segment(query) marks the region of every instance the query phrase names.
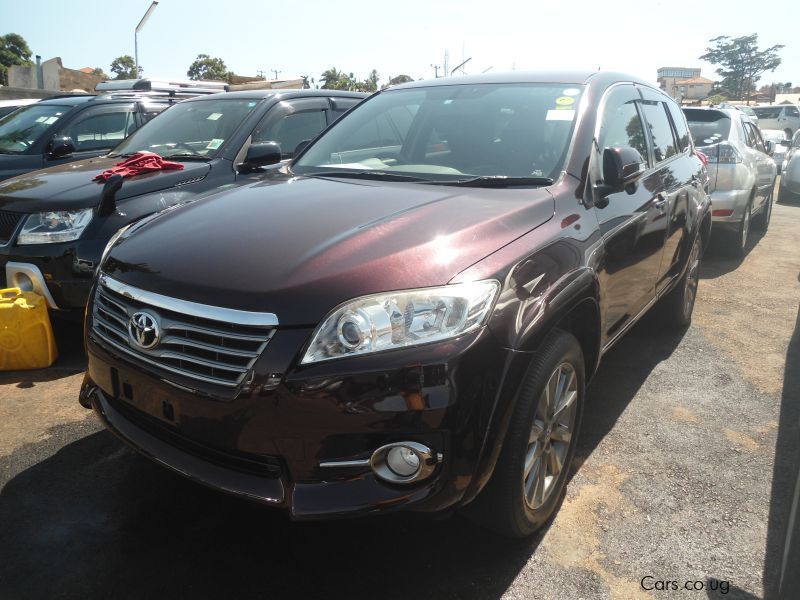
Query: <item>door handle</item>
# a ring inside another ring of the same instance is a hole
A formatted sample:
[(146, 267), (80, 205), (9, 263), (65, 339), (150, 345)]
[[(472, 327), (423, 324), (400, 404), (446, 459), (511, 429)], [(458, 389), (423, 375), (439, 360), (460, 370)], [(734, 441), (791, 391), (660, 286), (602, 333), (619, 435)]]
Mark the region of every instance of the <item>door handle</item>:
[(700, 186), (700, 182), (699, 178), (695, 175), (693, 175), (690, 180), (690, 184), (695, 187), (699, 187)]

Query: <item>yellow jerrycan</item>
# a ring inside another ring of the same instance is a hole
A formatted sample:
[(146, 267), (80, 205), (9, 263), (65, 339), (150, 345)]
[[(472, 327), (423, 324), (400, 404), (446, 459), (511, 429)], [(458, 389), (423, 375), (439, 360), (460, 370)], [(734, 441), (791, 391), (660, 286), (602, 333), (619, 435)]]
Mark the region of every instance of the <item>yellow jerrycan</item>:
[(34, 292), (23, 292), (18, 288), (0, 289), (0, 371), (36, 369), (51, 366), (57, 358), (57, 350), (45, 299)]

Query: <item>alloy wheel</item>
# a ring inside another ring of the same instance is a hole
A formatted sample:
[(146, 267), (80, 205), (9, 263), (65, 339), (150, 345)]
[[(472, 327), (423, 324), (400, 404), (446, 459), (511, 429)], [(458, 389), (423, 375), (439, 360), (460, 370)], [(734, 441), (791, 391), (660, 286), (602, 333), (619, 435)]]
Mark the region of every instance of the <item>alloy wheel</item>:
[(572, 365), (565, 362), (558, 366), (550, 376), (539, 400), (530, 433), (523, 474), (523, 489), (527, 505), (535, 510), (541, 507), (549, 498), (556, 488), (556, 483), (563, 468), (573, 439), (578, 391), (578, 383), (575, 371)]
[(699, 283), (701, 244), (699, 236), (694, 243), (689, 257), (688, 268), (686, 279), (684, 297), (684, 314), (687, 318), (691, 315), (696, 296)]

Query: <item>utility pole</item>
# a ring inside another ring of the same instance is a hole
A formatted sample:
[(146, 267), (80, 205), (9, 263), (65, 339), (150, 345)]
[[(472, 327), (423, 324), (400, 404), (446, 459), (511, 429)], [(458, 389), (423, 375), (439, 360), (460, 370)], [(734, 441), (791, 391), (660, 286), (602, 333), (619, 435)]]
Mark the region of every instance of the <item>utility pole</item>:
[(257, 73), (257, 77), (264, 79), (266, 79), (264, 75), (264, 70), (258, 70)]
[(270, 72), (274, 73), (274, 80), (277, 80), (278, 78), (278, 74), (282, 72), (282, 71), (274, 69), (270, 69)]
[(439, 73), (440, 66), (438, 65), (431, 64), (430, 66), (434, 69), (435, 73), (435, 78), (439, 78), (438, 71)]

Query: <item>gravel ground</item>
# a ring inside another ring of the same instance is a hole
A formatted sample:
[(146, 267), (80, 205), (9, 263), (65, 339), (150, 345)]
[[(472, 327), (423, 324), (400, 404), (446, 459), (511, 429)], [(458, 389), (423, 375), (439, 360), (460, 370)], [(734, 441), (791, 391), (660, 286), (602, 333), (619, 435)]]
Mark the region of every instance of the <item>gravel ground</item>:
[[(511, 542), (492, 536), (457, 517), (431, 521), (406, 517), (306, 524), (291, 524), (280, 513), (194, 485), (133, 454), (108, 433), (76, 401), (83, 363), (78, 326), (59, 326), (62, 358), (48, 371), (0, 374), (0, 598), (278, 598), (526, 598), (556, 599), (715, 598), (761, 598), (775, 589), (790, 490), (799, 454), (800, 336), (797, 332), (800, 205), (776, 205), (768, 235), (752, 239), (750, 251), (741, 264), (711, 251), (705, 258), (694, 325), (682, 335), (664, 334), (653, 317), (642, 322), (608, 354), (590, 389), (578, 457), (562, 508), (547, 529), (525, 542)], [(708, 586), (722, 580), (726, 592), (683, 590), (686, 581)], [(644, 590), (641, 581), (654, 588), (657, 581), (677, 581), (678, 591)]]

